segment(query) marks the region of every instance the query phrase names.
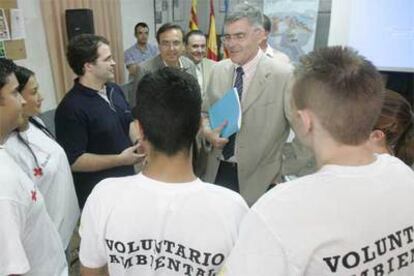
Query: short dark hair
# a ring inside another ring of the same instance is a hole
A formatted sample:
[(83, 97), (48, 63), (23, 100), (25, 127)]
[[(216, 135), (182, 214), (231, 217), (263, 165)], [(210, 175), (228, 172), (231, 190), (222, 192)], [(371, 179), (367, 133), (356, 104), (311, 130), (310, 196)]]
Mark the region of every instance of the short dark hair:
[(359, 145), (368, 139), (382, 107), (385, 90), (384, 83), (380, 74), (372, 63), (349, 47), (336, 46), (334, 47), (320, 48), (302, 57), (295, 70), (296, 81), (293, 88), (293, 101), (297, 110), (309, 109), (316, 114), (322, 125), (337, 142), (347, 145)]
[(148, 25), (144, 22), (140, 22), (136, 24), (134, 28), (134, 34), (138, 33), (137, 32), (137, 28), (139, 27), (146, 28), (149, 30), (149, 29)]
[(192, 75), (175, 68), (166, 67), (155, 72), (145, 75), (139, 83), (136, 94), (136, 105), (133, 111), (133, 115), (140, 123), (145, 137), (151, 144), (155, 151), (171, 156), (176, 154), (181, 151), (189, 151), (199, 129), (201, 116), (201, 99), (200, 88), (197, 81)]
[(67, 48), (67, 59), (70, 66), (73, 71), (76, 75), (81, 76), (84, 74), (84, 67), (85, 63), (91, 63), (95, 62), (98, 57), (98, 47), (103, 44), (109, 45), (109, 41), (104, 37), (91, 34), (81, 34), (76, 36), (71, 39)]
[(272, 26), (270, 19), (267, 15), (263, 14), (263, 27), (266, 32), (270, 32), (271, 30), (271, 24)]
[(12, 74), (15, 72), (17, 66), (16, 65), (12, 60), (4, 58), (0, 58), (0, 89), (8, 83), (8, 82), (7, 78)]
[(205, 35), (202, 31), (198, 30), (192, 30), (188, 32), (184, 37), (184, 42), (186, 46), (188, 43), (189, 38), (194, 35), (198, 35), (206, 37), (205, 36)]
[(28, 81), (30, 78), (31, 77), (35, 75), (35, 73), (29, 69), (22, 66), (17, 66), (16, 71), (15, 69), (15, 74), (19, 84), (17, 88), (17, 90), (21, 93), (26, 85)]
[(165, 23), (159, 28), (156, 34), (156, 38), (159, 45), (160, 41), (160, 35), (165, 32), (172, 29), (179, 30), (181, 32), (183, 39), (184, 37), (184, 32), (182, 28), (179, 25), (171, 23)]

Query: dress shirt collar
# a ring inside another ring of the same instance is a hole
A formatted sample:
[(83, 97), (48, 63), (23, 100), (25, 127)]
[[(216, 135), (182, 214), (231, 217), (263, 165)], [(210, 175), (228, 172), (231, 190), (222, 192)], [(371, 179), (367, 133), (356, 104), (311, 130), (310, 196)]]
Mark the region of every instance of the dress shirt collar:
[(137, 42), (135, 45), (135, 47), (142, 53), (144, 53), (148, 51), (149, 49), (148, 44), (146, 44), (144, 48), (141, 48), (138, 44)]
[[(251, 60), (242, 66), (243, 70), (245, 74), (251, 74), (255, 71), (260, 59), (263, 54), (263, 50), (259, 49), (255, 57)], [(240, 65), (234, 63), (234, 72), (236, 72), (236, 68), (240, 66)]]
[[(178, 62), (178, 68), (176, 69), (184, 69), (183, 65), (181, 61), (181, 57), (179, 57)], [(169, 65), (162, 59), (163, 64), (164, 62), (165, 67), (169, 67)]]
[[(256, 69), (260, 60), (260, 59), (264, 53), (261, 49), (259, 49), (256, 55), (253, 59), (242, 66), (244, 72), (243, 79), (243, 93), (242, 100), (243, 100), (251, 82), (256, 71)], [(241, 65), (235, 64), (234, 65), (234, 72), (233, 85), (236, 77), (236, 69)]]

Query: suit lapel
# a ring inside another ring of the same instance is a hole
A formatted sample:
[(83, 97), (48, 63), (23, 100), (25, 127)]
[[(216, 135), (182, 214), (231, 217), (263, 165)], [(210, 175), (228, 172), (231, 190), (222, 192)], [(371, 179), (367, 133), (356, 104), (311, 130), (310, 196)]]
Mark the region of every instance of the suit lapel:
[(242, 103), (242, 111), (243, 113), (247, 111), (250, 107), (263, 92), (265, 89), (266, 80), (271, 72), (267, 72), (267, 68), (268, 67), (261, 63), (263, 63), (265, 58), (266, 58), (264, 54), (260, 59), (258, 64), (257, 65), (256, 71), (252, 79)]
[(160, 55), (158, 55), (155, 65), (156, 70), (161, 69), (165, 67), (166, 67), (165, 64), (162, 59)]
[(204, 92), (207, 88), (208, 76), (207, 72), (211, 71), (210, 70), (208, 62), (204, 59), (202, 61), (202, 70), (203, 82), (203, 86)]
[[(227, 90), (221, 92), (224, 96), (225, 91), (226, 93), (228, 89), (232, 88), (234, 84), (234, 78), (235, 70), (234, 65), (229, 58), (228, 65), (222, 75), (223, 76), (222, 79), (225, 83), (224, 82), (224, 87), (228, 87)], [(229, 76), (227, 78), (223, 77), (225, 76)]]

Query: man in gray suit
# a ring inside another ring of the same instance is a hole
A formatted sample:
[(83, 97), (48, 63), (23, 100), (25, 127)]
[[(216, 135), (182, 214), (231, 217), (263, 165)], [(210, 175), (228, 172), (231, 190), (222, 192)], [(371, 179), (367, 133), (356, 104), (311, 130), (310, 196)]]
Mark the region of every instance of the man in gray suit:
[(271, 185), (279, 182), (282, 157), (282, 147), (285, 142), (289, 132), (288, 110), (289, 106), (289, 94), (292, 70), (290, 65), (279, 63), (265, 55), (258, 46), (264, 37), (262, 12), (256, 8), (247, 4), (241, 4), (236, 6), (232, 13), (228, 15), (225, 21), (225, 32), (223, 41), (228, 51), (230, 59), (223, 60), (214, 66), (207, 89), (203, 111), (207, 111), (209, 107), (222, 97), (231, 87), (236, 87), (240, 94), (242, 111), (242, 123), (239, 132), (234, 136), (227, 139), (220, 137), (220, 132), (225, 123), (220, 128), (211, 129), (207, 115), (204, 115), (203, 126), (203, 135), (212, 146), (208, 159), (206, 171), (204, 178), (219, 185), (228, 187), (234, 190), (239, 191), (249, 204), (253, 204)]
[(192, 30), (186, 34), (184, 39), (186, 54), (195, 64), (196, 68), (197, 79), (201, 89), (203, 99), (205, 93), (211, 72), (213, 66), (216, 62), (210, 59), (206, 58), (206, 38), (203, 32), (199, 30)]
[(160, 53), (156, 56), (140, 64), (135, 82), (133, 86), (134, 88), (130, 101), (131, 103), (135, 103), (135, 92), (139, 82), (146, 73), (153, 72), (165, 67), (173, 67), (178, 68), (188, 73), (197, 78), (195, 65), (190, 59), (182, 55), (184, 48), (183, 42), (184, 34), (182, 28), (178, 25), (170, 23), (164, 23), (158, 30), (156, 36)]

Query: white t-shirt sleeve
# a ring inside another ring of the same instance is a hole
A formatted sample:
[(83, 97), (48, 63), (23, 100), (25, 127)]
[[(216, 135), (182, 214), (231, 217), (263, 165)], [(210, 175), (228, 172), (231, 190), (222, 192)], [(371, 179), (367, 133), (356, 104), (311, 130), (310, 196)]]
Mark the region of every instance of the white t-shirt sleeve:
[(1, 247), (0, 260), (0, 275), (23, 274), (29, 271), (30, 267), (23, 245), (22, 239), (26, 220), (25, 213), (23, 209), (24, 207), (14, 201), (6, 200), (0, 200), (0, 243)]
[(79, 258), (83, 266), (90, 268), (99, 268), (104, 266), (107, 262), (105, 251), (105, 241), (103, 237), (104, 226), (100, 224), (101, 212), (101, 204), (98, 196), (93, 191), (88, 198), (83, 209), (79, 231), (81, 239), (80, 245)]
[(260, 216), (254, 210), (250, 210), (242, 223), (238, 239), (233, 249), (228, 258), (223, 270), (220, 275), (233, 276), (249, 276), (253, 275), (257, 276), (280, 275), (288, 275), (287, 257), (285, 252), (276, 236), (271, 232), (266, 224)]

